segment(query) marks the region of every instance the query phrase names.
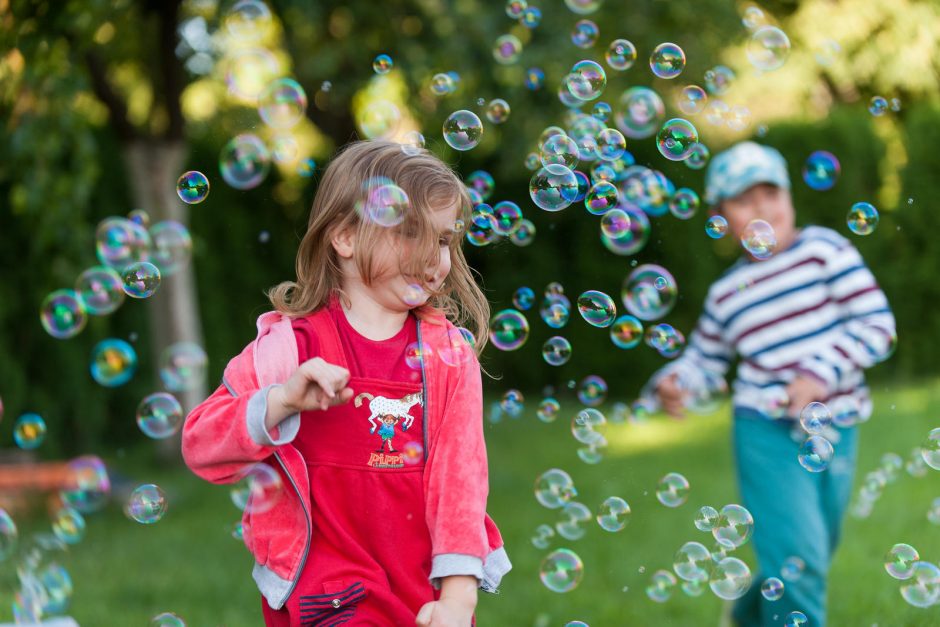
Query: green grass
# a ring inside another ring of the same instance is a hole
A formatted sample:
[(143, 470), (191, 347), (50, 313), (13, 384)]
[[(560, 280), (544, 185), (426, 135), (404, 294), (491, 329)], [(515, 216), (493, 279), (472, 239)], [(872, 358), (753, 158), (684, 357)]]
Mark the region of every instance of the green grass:
[[(711, 416), (675, 421), (658, 417), (641, 424), (610, 425), (607, 434), (610, 446), (602, 463), (589, 466), (578, 459), (568, 420), (577, 405), (563, 402), (562, 419), (547, 425), (534, 418), (534, 398), (530, 398), (525, 417), (487, 425), (491, 480), (490, 512), (501, 527), (515, 569), (505, 578), (499, 595), (481, 594), (478, 615), (480, 625), (562, 625), (577, 618), (593, 625), (716, 625), (722, 602), (709, 592), (692, 599), (678, 591), (663, 605), (647, 599), (644, 591), (654, 570), (670, 567), (675, 550), (687, 540), (699, 540), (710, 546), (709, 537), (693, 528), (692, 518), (700, 505), (718, 506), (738, 500), (732, 476), (727, 407)], [(115, 505), (88, 519), (87, 537), (59, 560), (71, 573), (75, 589), (71, 613), (84, 627), (146, 625), (152, 615), (173, 610), (192, 626), (252, 626), (261, 624), (259, 596), (250, 577), (251, 557), (229, 531), (238, 517), (225, 488), (208, 485), (181, 469), (157, 471), (144, 459), (106, 459), (134, 483), (154, 482), (166, 489), (171, 505), (164, 520), (150, 527), (129, 522)], [(905, 604), (899, 593), (899, 583), (886, 574), (882, 565), (884, 553), (897, 541), (913, 544), (924, 559), (940, 560), (940, 530), (925, 519), (928, 506), (940, 493), (940, 475), (931, 470), (924, 479), (903, 474), (886, 488), (869, 519), (847, 518), (842, 545), (837, 555), (830, 580), (830, 625), (936, 625), (940, 620), (935, 610), (921, 610)], [(571, 542), (555, 538), (552, 547), (565, 546), (577, 552), (586, 566), (581, 586), (567, 594), (552, 593), (538, 581), (539, 562), (548, 551), (535, 549), (529, 541), (537, 525), (558, 521), (558, 511), (541, 508), (532, 495), (534, 479), (552, 466), (568, 470), (576, 482), (579, 500), (593, 510), (606, 496), (618, 495), (629, 501), (633, 512), (626, 529), (612, 534), (591, 523), (584, 538)], [(934, 380), (916, 386), (883, 390), (875, 395), (875, 416), (863, 427), (856, 484), (889, 450), (907, 458), (940, 417), (940, 388)], [(670, 470), (684, 474), (692, 484), (689, 501), (675, 510), (660, 505), (654, 495), (657, 479)], [(14, 578), (8, 561), (0, 571), (0, 621), (9, 620)], [(754, 555), (747, 546), (736, 553), (753, 567)]]

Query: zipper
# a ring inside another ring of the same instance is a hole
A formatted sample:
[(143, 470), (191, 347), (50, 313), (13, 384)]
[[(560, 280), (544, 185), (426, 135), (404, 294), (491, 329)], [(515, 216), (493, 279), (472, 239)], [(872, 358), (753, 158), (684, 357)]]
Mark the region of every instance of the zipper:
[(423, 418), (422, 423), (424, 446), (424, 461), (427, 462), (429, 452), (428, 429), (428, 399), (426, 379), (425, 358), (427, 351), (424, 350), (424, 345), (422, 340), (421, 321), (417, 320), (416, 326), (418, 343), (421, 354), (422, 392), (423, 399), (422, 408), (422, 414)]
[(283, 607), (287, 600), (299, 581), (301, 573), (307, 559), (311, 542), (312, 532), (312, 523), (301, 493), (286, 465), (282, 459), (279, 453), (275, 451), (274, 456), (278, 461), (298, 495), (299, 501), (304, 512), (307, 535), (304, 550), (300, 564), (297, 570), (297, 575), (282, 600), (280, 605)]

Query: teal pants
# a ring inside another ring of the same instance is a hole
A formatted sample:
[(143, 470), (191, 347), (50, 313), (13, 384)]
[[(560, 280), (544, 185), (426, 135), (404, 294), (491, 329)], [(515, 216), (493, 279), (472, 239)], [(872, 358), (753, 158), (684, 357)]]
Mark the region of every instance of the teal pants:
[[(811, 627), (825, 627), (828, 570), (839, 540), (841, 526), (850, 498), (857, 451), (857, 428), (840, 429), (841, 440), (834, 444), (834, 457), (826, 471), (815, 473), (807, 471), (798, 462), (799, 443), (792, 440), (790, 421), (770, 421), (745, 408), (735, 410), (733, 433), (736, 471), (743, 504), (751, 513), (755, 521), (752, 543), (757, 556), (757, 567), (753, 572), (753, 583), (747, 594), (737, 601), (732, 615), (738, 627), (765, 627), (782, 625), (789, 611), (799, 610), (807, 616)], [(780, 577), (785, 583), (784, 597), (777, 601), (768, 601), (761, 595), (760, 585), (768, 577)], [(805, 569), (797, 581), (788, 581), (781, 577), (781, 565), (792, 555), (805, 561)]]

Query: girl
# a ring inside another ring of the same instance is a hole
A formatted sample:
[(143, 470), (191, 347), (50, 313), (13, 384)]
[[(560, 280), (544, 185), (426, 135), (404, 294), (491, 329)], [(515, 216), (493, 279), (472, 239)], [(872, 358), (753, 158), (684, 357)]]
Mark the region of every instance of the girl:
[[(296, 261), (297, 281), (279, 284), (268, 293), (275, 310), (259, 317), (257, 338), (226, 366), (221, 386), (186, 418), (182, 445), (185, 462), (200, 477), (219, 484), (258, 474), (258, 463), (272, 467), (281, 481), (279, 495), (249, 503), (243, 518), (244, 540), (256, 561), (252, 575), (260, 588), (265, 625), (471, 625), (477, 588), (493, 592), (510, 566), (498, 531), (485, 512), (488, 489), (480, 369), (476, 353), (484, 346), (489, 306), (471, 274), (459, 244), (471, 204), (465, 186), (449, 168), (427, 152), (415, 154), (390, 141), (353, 142), (334, 158), (321, 181)], [(476, 330), (475, 353), (469, 332), (450, 322), (467, 323)]]

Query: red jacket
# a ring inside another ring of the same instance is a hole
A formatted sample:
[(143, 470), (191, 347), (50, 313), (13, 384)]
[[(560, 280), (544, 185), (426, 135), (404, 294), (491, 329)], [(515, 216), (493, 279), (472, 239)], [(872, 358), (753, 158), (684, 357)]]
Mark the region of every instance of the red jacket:
[[(311, 539), (311, 505), (306, 463), (292, 443), (300, 427), (299, 413), (287, 418), (272, 433), (263, 428), (269, 387), (285, 382), (298, 365), (298, 350), (290, 318), (273, 311), (258, 317), (258, 337), (226, 365), (221, 386), (188, 415), (183, 430), (182, 451), (185, 462), (194, 473), (208, 481), (221, 484), (238, 482), (251, 464), (264, 461), (281, 473), (284, 495), (265, 513), (245, 513), (245, 540), (256, 561), (252, 574), (270, 607), (280, 609), (294, 588), (307, 558)], [(449, 560), (458, 555), (463, 566), (471, 559), (482, 591), (495, 592), (503, 575), (511, 569), (498, 529), (485, 511), (488, 490), (487, 465), (482, 426), (482, 397), (480, 365), (470, 349), (461, 364), (439, 358), (453, 353), (451, 341), (459, 331), (440, 313), (425, 307), (418, 322), (419, 340), (431, 348), (424, 362), (425, 401), (428, 414), (428, 455), (424, 478), (426, 521), (432, 542), (432, 584), (440, 586), (435, 572), (446, 572)], [(468, 457), (467, 450), (482, 452)]]

